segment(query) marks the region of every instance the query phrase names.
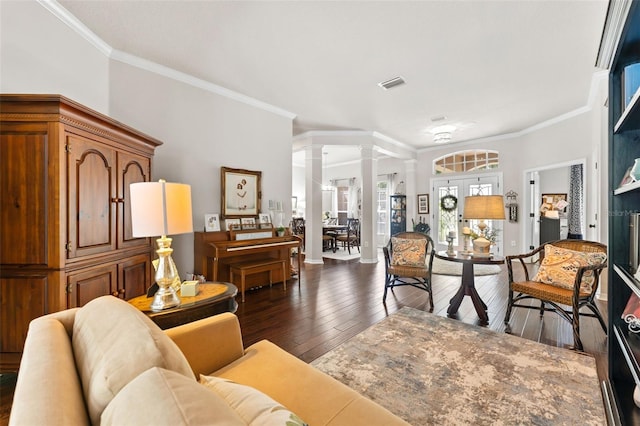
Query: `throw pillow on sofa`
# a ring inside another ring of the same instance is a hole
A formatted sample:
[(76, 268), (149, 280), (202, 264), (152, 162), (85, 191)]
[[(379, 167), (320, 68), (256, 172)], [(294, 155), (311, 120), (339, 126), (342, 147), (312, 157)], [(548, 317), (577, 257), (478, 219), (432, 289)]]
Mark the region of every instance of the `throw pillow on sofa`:
[(89, 302), (76, 313), (73, 328), (72, 345), (88, 411), (92, 423), (98, 424), (103, 410), (124, 386), (143, 372), (153, 367), (161, 367), (181, 374), (196, 381), (191, 368), (184, 355), (169, 337), (143, 313), (125, 301), (112, 296), (103, 296)]
[(247, 425), (256, 426), (278, 425), (287, 426), (308, 426), (305, 422), (296, 415), (268, 396), (256, 389), (225, 379), (213, 376), (200, 375), (200, 383), (225, 400), (228, 405), (245, 421)]
[(194, 380), (177, 373), (156, 367), (154, 367), (141, 374), (129, 383), (115, 396), (102, 413), (100, 424), (104, 426), (112, 425), (125, 426), (152, 425), (156, 426), (191, 425), (216, 425), (233, 426), (246, 424), (225, 401), (213, 392)]

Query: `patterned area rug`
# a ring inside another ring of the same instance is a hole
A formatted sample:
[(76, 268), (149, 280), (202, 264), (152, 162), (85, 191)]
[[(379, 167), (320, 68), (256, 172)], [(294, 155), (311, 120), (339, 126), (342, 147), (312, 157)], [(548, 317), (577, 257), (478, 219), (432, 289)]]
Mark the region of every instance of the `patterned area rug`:
[[(463, 264), (444, 260), (438, 258), (434, 258), (433, 265), (433, 274), (448, 275), (461, 276)], [(474, 276), (491, 275), (499, 274), (501, 271), (500, 265), (474, 265)]]
[(594, 359), (590, 356), (542, 344), (405, 307), (398, 312), (386, 318), (313, 362), (314, 366), (373, 400), (413, 425), (530, 425), (602, 425), (606, 424), (602, 398)]

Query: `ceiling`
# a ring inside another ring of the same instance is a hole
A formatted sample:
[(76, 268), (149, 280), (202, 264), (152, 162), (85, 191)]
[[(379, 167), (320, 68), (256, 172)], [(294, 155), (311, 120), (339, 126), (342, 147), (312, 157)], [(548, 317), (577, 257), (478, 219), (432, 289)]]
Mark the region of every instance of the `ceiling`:
[[(608, 4), (607, 0), (530, 1), (526, 0), (406, 1), (99, 1), (78, 1), (58, 0), (60, 4), (112, 48), (152, 61), (278, 107), (295, 114), (293, 135), (312, 130), (373, 130), (416, 149), (433, 146), (433, 128), (444, 123), (456, 125), (451, 143), (514, 133), (586, 105)], [(401, 75), (406, 84), (384, 91), (378, 83)]]

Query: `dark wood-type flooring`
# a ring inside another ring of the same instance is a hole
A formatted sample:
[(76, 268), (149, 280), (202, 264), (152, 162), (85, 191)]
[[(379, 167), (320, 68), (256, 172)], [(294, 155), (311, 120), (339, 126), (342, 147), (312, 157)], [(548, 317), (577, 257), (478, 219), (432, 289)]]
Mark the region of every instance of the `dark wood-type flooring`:
[[(245, 303), (240, 303), (237, 313), (240, 320), (245, 347), (263, 339), (268, 339), (306, 362), (310, 362), (389, 315), (405, 306), (428, 311), (428, 294), (411, 286), (398, 288), (388, 294), (386, 304), (382, 303), (384, 280), (384, 262), (381, 255), (378, 264), (362, 264), (357, 260), (348, 261), (326, 260), (324, 265), (304, 265), (301, 286), (296, 278), (289, 281), (285, 292), (281, 284), (248, 291)], [(512, 314), (511, 324), (512, 334), (545, 344), (567, 348), (572, 347), (571, 325), (554, 313), (546, 313), (542, 319), (536, 310), (516, 308)], [(488, 307), (489, 321), (487, 327), (498, 332), (504, 332), (504, 325), (508, 280), (505, 266), (499, 275), (476, 277), (476, 288)], [(581, 323), (581, 334), (585, 351), (595, 357), (600, 378), (605, 380), (607, 373), (606, 337), (595, 319), (583, 317)], [(433, 275), (434, 314), (445, 317), (449, 301), (460, 285), (460, 276)], [(15, 380), (14, 375), (1, 375), (0, 380), (0, 426), (7, 424)], [(465, 323), (479, 325), (478, 317), (468, 296), (464, 298), (456, 319)], [(598, 303), (603, 316), (607, 318), (606, 303)]]

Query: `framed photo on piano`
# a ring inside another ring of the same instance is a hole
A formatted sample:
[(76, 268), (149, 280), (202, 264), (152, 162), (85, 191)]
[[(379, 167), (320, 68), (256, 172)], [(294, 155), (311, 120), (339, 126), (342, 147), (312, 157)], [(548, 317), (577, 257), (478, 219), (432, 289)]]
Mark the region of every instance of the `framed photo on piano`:
[(260, 210), (261, 196), (261, 172), (241, 169), (236, 169), (225, 167), (221, 167), (221, 194), (222, 218), (231, 218), (254, 217), (258, 216)]

